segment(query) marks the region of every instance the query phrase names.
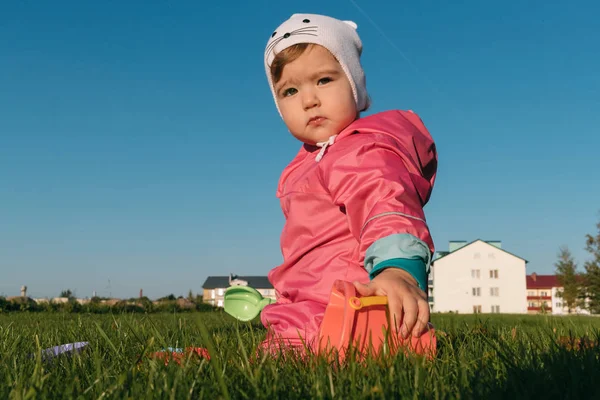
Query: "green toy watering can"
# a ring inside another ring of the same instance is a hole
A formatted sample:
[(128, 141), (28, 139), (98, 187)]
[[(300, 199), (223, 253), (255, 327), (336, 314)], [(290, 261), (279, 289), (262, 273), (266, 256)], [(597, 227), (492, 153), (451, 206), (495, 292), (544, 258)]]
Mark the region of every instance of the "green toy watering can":
[(276, 301), (270, 298), (264, 298), (256, 289), (246, 286), (232, 286), (227, 289), (224, 295), (224, 310), (229, 314), (235, 318), (242, 321), (249, 321), (257, 317), (265, 306), (266, 306)]

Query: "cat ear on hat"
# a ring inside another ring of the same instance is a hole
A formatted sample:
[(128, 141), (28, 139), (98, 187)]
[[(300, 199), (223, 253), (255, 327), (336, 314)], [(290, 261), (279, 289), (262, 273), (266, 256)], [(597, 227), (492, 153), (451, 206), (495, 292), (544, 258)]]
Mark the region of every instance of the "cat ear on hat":
[(357, 28), (357, 24), (355, 22), (347, 20), (343, 21), (343, 22), (350, 26), (354, 29), (356, 30)]

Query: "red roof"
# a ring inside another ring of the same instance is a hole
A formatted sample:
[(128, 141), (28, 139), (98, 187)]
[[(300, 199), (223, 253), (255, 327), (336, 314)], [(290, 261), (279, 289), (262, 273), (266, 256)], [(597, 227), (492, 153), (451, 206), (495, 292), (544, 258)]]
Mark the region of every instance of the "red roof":
[(559, 287), (561, 286), (558, 281), (556, 275), (538, 275), (534, 273), (526, 276), (526, 283), (527, 289), (550, 289), (554, 287)]

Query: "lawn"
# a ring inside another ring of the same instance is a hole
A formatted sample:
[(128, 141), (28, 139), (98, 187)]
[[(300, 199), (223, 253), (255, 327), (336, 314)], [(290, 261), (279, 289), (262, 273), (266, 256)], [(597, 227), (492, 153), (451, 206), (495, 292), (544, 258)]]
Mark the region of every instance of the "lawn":
[[(16, 313), (0, 315), (0, 399), (41, 398), (186, 398), (301, 399), (314, 398), (365, 399), (414, 398), (550, 398), (569, 399), (600, 398), (600, 318), (582, 317), (483, 315), (478, 316), (434, 315), (431, 320), (439, 331), (439, 352), (435, 359), (429, 360), (414, 356), (388, 356), (359, 363), (329, 364), (324, 358), (296, 359), (265, 358), (251, 363), (253, 350), (266, 334), (259, 323), (238, 323), (222, 312), (158, 314), (87, 315), (59, 313)], [(166, 347), (185, 348), (189, 346), (208, 346), (212, 349), (210, 361), (191, 355), (179, 363), (149, 358), (152, 353)], [(86, 340), (90, 344), (77, 357), (61, 356), (48, 360), (43, 359), (41, 350), (52, 346)]]

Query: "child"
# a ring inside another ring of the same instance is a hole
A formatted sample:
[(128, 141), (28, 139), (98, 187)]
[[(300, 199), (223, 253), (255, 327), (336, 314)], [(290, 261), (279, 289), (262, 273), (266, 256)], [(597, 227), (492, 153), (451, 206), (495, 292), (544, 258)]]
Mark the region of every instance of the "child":
[(427, 278), (434, 247), (422, 208), (429, 200), (437, 171), (437, 154), (433, 140), (418, 116), (410, 111), (387, 111), (360, 119), (360, 113), (369, 107), (365, 76), (360, 61), (362, 44), (353, 22), (312, 14), (295, 14), (272, 33), (264, 54), (267, 78), (278, 110), (291, 134), (303, 143), (299, 152), (282, 173), (277, 192), (286, 221), (281, 237), (283, 263), (268, 274), (277, 294), (277, 302), (264, 308), (261, 314), (262, 323), (270, 329), (262, 348), (273, 348), (275, 339), (283, 338), (289, 347), (314, 346), (333, 283), (339, 279), (353, 282), (361, 296), (386, 295), (394, 326), (402, 337), (418, 336), (426, 329), (429, 319), (427, 295)]

